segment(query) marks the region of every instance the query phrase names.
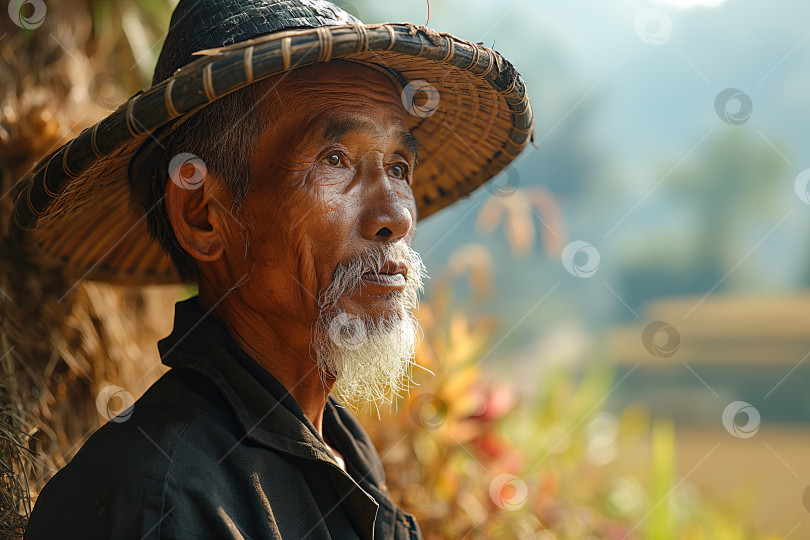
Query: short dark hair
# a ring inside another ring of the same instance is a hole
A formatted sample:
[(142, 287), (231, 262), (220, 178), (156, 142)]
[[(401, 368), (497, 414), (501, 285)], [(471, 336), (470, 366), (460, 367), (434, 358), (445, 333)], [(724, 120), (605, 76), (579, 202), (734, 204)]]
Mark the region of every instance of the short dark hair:
[(129, 174), (134, 203), (146, 213), (147, 227), (150, 235), (171, 258), (183, 281), (198, 281), (199, 270), (195, 259), (188, 254), (179, 243), (172, 227), (165, 204), (165, 189), (171, 160), (180, 153), (192, 154), (204, 162), (209, 173), (224, 181), (233, 202), (231, 212), (237, 215), (247, 194), (252, 174), (252, 157), (257, 147), (259, 136), (270, 123), (267, 95), (273, 90), (270, 81), (261, 81), (223, 96), (201, 109), (164, 137), (161, 146), (153, 141), (141, 150), (142, 156), (133, 160)]

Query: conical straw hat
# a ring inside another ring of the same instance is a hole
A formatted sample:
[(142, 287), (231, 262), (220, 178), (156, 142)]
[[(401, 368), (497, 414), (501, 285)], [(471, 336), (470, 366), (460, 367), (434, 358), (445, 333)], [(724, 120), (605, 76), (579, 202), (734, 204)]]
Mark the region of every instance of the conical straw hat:
[[(17, 195), (9, 229), (11, 240), (32, 263), (60, 269), (73, 279), (93, 279), (125, 284), (168, 284), (182, 281), (170, 258), (148, 234), (144, 211), (132, 204), (130, 183), (142, 180), (130, 172), (130, 165), (139, 148), (152, 143), (164, 132), (222, 96), (266, 78), (302, 66), (338, 59), (364, 63), (388, 75), (402, 94), (410, 128), (420, 142), (420, 159), (412, 187), (421, 220), (475, 190), (518, 156), (533, 135), (533, 114), (523, 82), (515, 68), (496, 51), (475, 43), (409, 23), (365, 25), (351, 15), (324, 0), (181, 0), (173, 15), (171, 26), (150, 89), (137, 93), (107, 117), (38, 162), (31, 173), (17, 184)], [(425, 100), (414, 99), (421, 92)]]

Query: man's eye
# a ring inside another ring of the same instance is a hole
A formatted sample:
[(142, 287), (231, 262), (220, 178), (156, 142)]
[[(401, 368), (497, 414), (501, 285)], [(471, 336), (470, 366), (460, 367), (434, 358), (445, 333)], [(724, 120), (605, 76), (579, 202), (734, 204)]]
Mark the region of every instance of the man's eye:
[(336, 153), (331, 153), (324, 157), (322, 161), (328, 165), (336, 167), (341, 165), (341, 158), (340, 154)]
[(402, 164), (395, 164), (390, 168), (391, 176), (395, 178), (400, 179), (406, 178), (408, 173), (408, 167)]

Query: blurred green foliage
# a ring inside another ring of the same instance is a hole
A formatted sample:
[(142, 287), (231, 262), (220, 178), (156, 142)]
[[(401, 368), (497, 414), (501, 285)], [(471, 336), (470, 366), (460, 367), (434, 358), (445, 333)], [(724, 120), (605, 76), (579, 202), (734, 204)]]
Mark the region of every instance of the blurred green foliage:
[(507, 383), (497, 382), (479, 363), (498, 334), (497, 321), (491, 317), (475, 317), (454, 308), (447, 280), (420, 307), (419, 316), (425, 335), (416, 359), (425, 370), (418, 370), (416, 387), (392, 409), (360, 416), (378, 446), (386, 466), (390, 490), (397, 501), (418, 517), (427, 538), (484, 538), (705, 540), (723, 538), (742, 540), (767, 538), (754, 528), (749, 501), (728, 502), (708, 500), (689, 480), (676, 478), (675, 432), (670, 420), (653, 420), (642, 407), (630, 407), (617, 415), (604, 410), (605, 401), (617, 384), (612, 371), (596, 358), (584, 371), (561, 366), (542, 375), (532, 396), (517, 396)]

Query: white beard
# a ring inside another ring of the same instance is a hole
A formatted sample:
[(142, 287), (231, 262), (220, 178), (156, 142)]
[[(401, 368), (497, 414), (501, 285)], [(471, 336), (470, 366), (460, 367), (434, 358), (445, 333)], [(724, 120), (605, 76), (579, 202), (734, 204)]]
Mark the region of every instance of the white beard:
[[(420, 327), (413, 313), (418, 303), (418, 294), (422, 290), (425, 269), (418, 254), (409, 248), (385, 246), (339, 268), (331, 285), (321, 296), (321, 311), (313, 332), (313, 347), (322, 379), (330, 375), (338, 381), (334, 393), (349, 406), (371, 401), (378, 408), (411, 387), (414, 353), (420, 337)], [(405, 290), (394, 293), (398, 309), (383, 317), (374, 318), (363, 314), (359, 306), (351, 305), (349, 311), (337, 306), (346, 301), (348, 296), (362, 285), (362, 273), (379, 270), (387, 256), (405, 261), (408, 268)]]

